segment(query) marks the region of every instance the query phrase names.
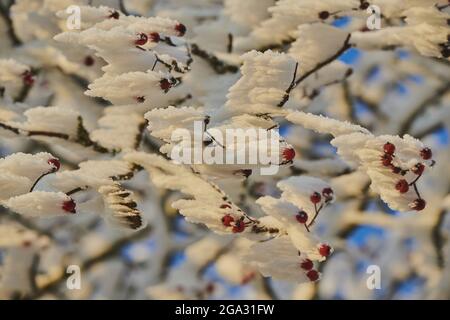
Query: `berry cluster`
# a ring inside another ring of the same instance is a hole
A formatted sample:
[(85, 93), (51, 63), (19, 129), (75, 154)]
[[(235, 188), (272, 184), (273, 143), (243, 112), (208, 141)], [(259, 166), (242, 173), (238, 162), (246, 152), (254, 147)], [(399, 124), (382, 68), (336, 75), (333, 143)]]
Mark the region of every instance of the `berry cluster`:
[(330, 187), (325, 187), (321, 193), (317, 192), (313, 192), (310, 196), (310, 201), (314, 204), (315, 214), (310, 223), (307, 224), (309, 217), (307, 213), (303, 210), (299, 211), (295, 218), (300, 224), (304, 224), (308, 232), (310, 231), (309, 229), (314, 223), (318, 215), (323, 208), (325, 206), (333, 200), (334, 192)]
[[(397, 181), (395, 185), (395, 189), (400, 193), (403, 194), (407, 193), (410, 189), (412, 187), (416, 193), (417, 197), (410, 205), (413, 210), (419, 211), (423, 210), (426, 206), (426, 202), (421, 197), (417, 187), (417, 182), (420, 178), (424, 172), (425, 168), (425, 164), (418, 162), (413, 168), (409, 169), (404, 169), (393, 164), (396, 149), (395, 145), (389, 142), (386, 142), (383, 147), (383, 154), (381, 157), (381, 162), (384, 167), (390, 168), (393, 173), (403, 177)], [(420, 151), (420, 155), (423, 160), (430, 160), (432, 157), (432, 152), (430, 148), (425, 148)], [(415, 177), (413, 181), (409, 182), (404, 178), (408, 172), (414, 173)]]
[(235, 233), (240, 233), (244, 231), (248, 224), (244, 222), (244, 216), (236, 220), (234, 217), (229, 214), (226, 214), (226, 215), (222, 217), (222, 224), (227, 227), (232, 227), (232, 232)]

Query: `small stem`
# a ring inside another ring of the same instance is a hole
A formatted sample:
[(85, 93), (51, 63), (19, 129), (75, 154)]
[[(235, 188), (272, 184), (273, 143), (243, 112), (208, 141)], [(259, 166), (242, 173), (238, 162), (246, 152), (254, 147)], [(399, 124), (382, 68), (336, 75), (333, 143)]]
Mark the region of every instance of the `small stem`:
[(54, 173), (54, 171), (51, 171), (47, 172), (38, 177), (31, 187), (29, 192), (33, 192), (34, 189), (38, 182), (44, 177), (49, 174)]
[(315, 214), (311, 222), (308, 226), (309, 227), (311, 227), (315, 222), (315, 221), (323, 207), (323, 203), (319, 208), (317, 208), (317, 204), (314, 204)]

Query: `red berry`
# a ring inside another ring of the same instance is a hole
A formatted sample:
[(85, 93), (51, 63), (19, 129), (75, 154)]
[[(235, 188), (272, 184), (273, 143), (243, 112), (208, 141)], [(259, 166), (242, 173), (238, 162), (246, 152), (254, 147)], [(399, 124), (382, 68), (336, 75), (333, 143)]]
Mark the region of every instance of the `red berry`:
[(222, 222), (224, 226), (229, 227), (231, 226), (234, 221), (234, 218), (230, 215), (228, 214), (223, 217), (222, 218)]
[(84, 60), (84, 64), (89, 67), (93, 65), (94, 65), (95, 61), (93, 57), (89, 55), (87, 56), (86, 56)]
[(145, 45), (147, 43), (148, 39), (147, 35), (143, 34), (145, 33), (141, 33), (137, 36), (139, 37), (135, 40), (135, 44), (139, 46)]
[(166, 92), (171, 88), (171, 84), (167, 79), (163, 79), (160, 81), (160, 85), (161, 89), (165, 91)]
[(326, 20), (330, 15), (331, 14), (327, 11), (323, 11), (319, 12), (319, 18), (323, 20)]
[(326, 244), (322, 244), (319, 248), (319, 254), (324, 257), (328, 257), (329, 256), (331, 252), (331, 248), (330, 246)]
[(108, 18), (112, 19), (110, 18), (115, 19), (119, 19), (119, 12), (115, 10), (113, 11), (111, 11), (109, 16), (108, 17)]
[(151, 33), (149, 34), (151, 35), (149, 35), (152, 42), (158, 43), (160, 40), (161, 39), (159, 33), (155, 32)]
[(144, 103), (145, 101), (145, 97), (143, 96), (138, 96), (140, 97), (136, 97), (136, 101), (139, 103)]
[(22, 77), (23, 81), (26, 86), (31, 86), (33, 85), (35, 80), (31, 71), (25, 71), (22, 75)]
[(421, 199), (416, 199), (412, 204), (412, 209), (418, 211), (420, 211), (424, 209), (426, 205), (426, 204), (425, 200)]
[(296, 219), (299, 223), (304, 224), (307, 222), (308, 218), (308, 216), (306, 212), (305, 211), (301, 211), (296, 215)]
[(181, 37), (185, 34), (187, 29), (185, 25), (180, 23), (175, 26), (175, 30), (177, 31), (179, 36)]
[(245, 224), (242, 220), (238, 220), (235, 225), (234, 227), (233, 225), (232, 232), (235, 233), (240, 233), (244, 231), (245, 229)]
[(393, 158), (392, 159), (392, 155), (388, 154), (383, 154), (382, 158), (381, 156), (381, 161), (383, 165), (384, 166), (389, 167), (387, 166), (391, 166)]
[(308, 274), (306, 274), (309, 279), (309, 280), (313, 282), (318, 280), (319, 278), (319, 273), (315, 270), (311, 270), (306, 273)]
[(394, 154), (396, 149), (395, 145), (389, 142), (388, 142), (384, 144), (383, 149), (385, 153), (392, 155)]
[(307, 259), (306, 259), (302, 261), (300, 265), (302, 269), (307, 270), (311, 270), (313, 267), (313, 262), (311, 260)]
[(70, 213), (76, 213), (76, 205), (73, 199), (69, 199), (71, 200), (64, 201), (62, 207), (63, 210)]
[(290, 148), (286, 148), (285, 150), (284, 148), (282, 155), (284, 160), (285, 159), (287, 161), (292, 161), (296, 154), (294, 149)]
[(321, 196), (318, 192), (314, 192), (310, 197), (310, 201), (314, 204), (316, 204), (320, 202), (321, 200)]
[(432, 152), (430, 148), (425, 148), (423, 149), (422, 149), (420, 153), (421, 157), (425, 160), (428, 160), (432, 158)]
[(53, 166), (53, 170), (54, 172), (59, 170), (60, 168), (60, 163), (58, 159), (52, 158), (47, 161), (47, 163), (52, 165)]
[(412, 172), (417, 175), (419, 175), (423, 174), (424, 170), (425, 170), (425, 166), (421, 163), (417, 163), (412, 169)]
[(327, 187), (322, 190), (322, 195), (328, 200), (332, 198), (334, 193), (332, 189), (333, 188)]
[(396, 190), (403, 194), (404, 193), (408, 192), (409, 188), (409, 184), (408, 183), (405, 179), (402, 179), (398, 181), (395, 186)]

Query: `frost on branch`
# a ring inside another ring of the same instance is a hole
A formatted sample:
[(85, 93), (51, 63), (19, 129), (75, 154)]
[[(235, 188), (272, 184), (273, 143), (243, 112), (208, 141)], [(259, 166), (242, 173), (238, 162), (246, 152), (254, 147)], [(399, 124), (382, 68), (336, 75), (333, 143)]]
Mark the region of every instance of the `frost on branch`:
[(389, 135), (375, 136), (362, 127), (316, 115), (297, 112), (289, 115), (287, 119), (292, 122), (321, 133), (333, 134), (334, 138), (330, 143), (337, 148), (338, 154), (351, 164), (362, 169), (370, 178), (372, 182), (371, 187), (393, 210), (406, 211), (414, 210), (421, 211), (426, 207), (426, 200), (422, 199), (417, 186), (419, 180), (427, 168), (431, 168), (435, 163), (432, 157), (432, 151), (420, 141), (408, 135), (402, 137)]
[(64, 193), (60, 192), (33, 191), (32, 192), (10, 198), (8, 200), (2, 201), (2, 205), (19, 214), (29, 217), (49, 217), (72, 214), (76, 214), (76, 204), (72, 198)]
[(58, 160), (51, 155), (51, 154), (42, 152), (34, 155), (20, 153), (16, 153), (0, 160), (0, 200), (6, 200), (11, 197), (21, 195), (29, 192), (35, 184), (37, 180), (44, 175), (57, 171), (60, 165)]

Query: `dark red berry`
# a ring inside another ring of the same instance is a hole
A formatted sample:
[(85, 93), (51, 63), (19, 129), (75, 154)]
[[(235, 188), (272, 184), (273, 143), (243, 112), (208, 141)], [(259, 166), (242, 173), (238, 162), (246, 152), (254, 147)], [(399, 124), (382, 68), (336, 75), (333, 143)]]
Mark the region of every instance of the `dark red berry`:
[(177, 31), (179, 36), (181, 37), (185, 35), (187, 29), (185, 25), (180, 23), (175, 26), (175, 30)]
[(362, 2), (360, 6), (361, 11), (362, 10), (365, 10), (371, 5), (367, 2)]
[(407, 181), (403, 179), (397, 182), (395, 186), (396, 190), (398, 190), (401, 194), (408, 192), (409, 189), (409, 185)]
[(432, 158), (432, 152), (430, 148), (425, 148), (423, 149), (422, 149), (420, 153), (421, 157), (425, 160), (428, 160)]
[(326, 244), (322, 244), (319, 248), (319, 254), (324, 257), (328, 257), (329, 256), (331, 252), (331, 248), (330, 246)]
[(151, 41), (157, 43), (160, 41), (160, 37), (159, 33), (155, 32), (152, 33), (151, 32), (149, 36)]
[(394, 154), (396, 149), (395, 145), (389, 142), (388, 142), (384, 144), (383, 149), (385, 153), (392, 155)]
[(305, 211), (301, 211), (296, 215), (296, 219), (299, 223), (304, 224), (307, 222), (308, 218), (308, 216), (306, 212)]
[(421, 199), (416, 199), (412, 204), (412, 206), (411, 206), (413, 210), (419, 211), (423, 210), (426, 206), (426, 204), (425, 200)]
[(145, 97), (143, 96), (138, 96), (140, 97), (136, 97), (136, 101), (139, 103), (144, 103), (145, 101)]
[(31, 86), (33, 85), (35, 80), (31, 71), (25, 71), (22, 75), (22, 77), (23, 81), (26, 86)]
[(47, 163), (52, 165), (53, 167), (53, 172), (58, 171), (60, 168), (60, 163), (58, 159), (52, 158), (47, 161)]
[(223, 217), (222, 218), (222, 222), (224, 226), (229, 227), (231, 226), (234, 221), (234, 218), (230, 215), (228, 214)]
[(321, 20), (325, 20), (329, 18), (330, 14), (328, 11), (323, 11), (319, 12), (319, 15), (318, 15)]
[(315, 270), (312, 270), (308, 271), (306, 275), (307, 275), (308, 279), (313, 282), (318, 280), (319, 278), (319, 273)]
[(282, 154), (284, 159), (287, 161), (292, 161), (295, 156), (295, 150), (292, 148), (287, 148), (285, 149), (284, 149)]
[(322, 195), (328, 200), (332, 198), (334, 193), (332, 189), (333, 188), (327, 187), (322, 190)]
[(147, 34), (146, 36), (144, 33), (140, 33), (135, 41), (135, 43), (137, 46), (141, 46), (146, 44), (148, 40)]
[(310, 201), (314, 204), (316, 204), (320, 202), (321, 200), (321, 196), (318, 192), (314, 192), (310, 197)]
[(310, 259), (306, 259), (302, 261), (300, 265), (302, 269), (307, 270), (311, 270), (313, 267), (313, 263)]
[(234, 227), (233, 225), (232, 232), (235, 233), (240, 233), (244, 231), (245, 229), (245, 224), (242, 220), (238, 220), (235, 225)]
[(163, 79), (160, 81), (160, 85), (161, 89), (165, 91), (166, 92), (171, 88), (171, 84), (167, 79)]
[(382, 158), (381, 156), (381, 161), (383, 165), (384, 166), (388, 167), (389, 166), (392, 164), (392, 160), (393, 160), (392, 156), (389, 154), (383, 154)]
[(89, 67), (94, 65), (95, 61), (93, 57), (89, 55), (87, 56), (86, 56), (84, 60), (84, 64)]
[(392, 172), (396, 174), (398, 174), (402, 172), (402, 169), (399, 167), (392, 166)]
[(64, 201), (62, 205), (62, 209), (67, 212), (72, 213), (76, 213), (76, 205), (73, 199), (69, 199), (71, 200)]
[(414, 174), (418, 175), (422, 175), (425, 169), (425, 166), (421, 163), (417, 163), (411, 170)]
[(110, 18), (115, 19), (119, 19), (119, 15), (120, 16), (118, 11), (114, 10), (115, 11), (111, 11), (109, 16), (108, 17), (108, 18), (112, 19)]

